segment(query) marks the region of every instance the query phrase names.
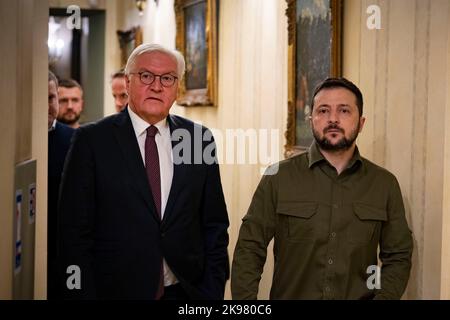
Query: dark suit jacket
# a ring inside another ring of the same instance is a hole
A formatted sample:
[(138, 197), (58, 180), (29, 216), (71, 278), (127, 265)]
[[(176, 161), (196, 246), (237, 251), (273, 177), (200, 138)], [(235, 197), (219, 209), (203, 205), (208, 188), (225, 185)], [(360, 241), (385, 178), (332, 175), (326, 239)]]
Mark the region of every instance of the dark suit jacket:
[[(229, 275), (229, 262), (227, 250), (228, 236), (227, 230), (229, 223), (217, 164), (174, 164), (174, 175), (166, 209), (162, 223), (157, 215), (139, 148), (127, 108), (122, 112), (77, 130), (64, 169), (60, 202), (61, 223), (60, 227), (61, 265), (65, 275), (64, 282), (71, 275), (65, 273), (69, 264), (81, 267), (81, 289), (65, 290), (67, 298), (110, 299), (154, 299), (158, 285), (161, 256), (164, 258), (191, 299), (223, 299), (225, 283)], [(194, 150), (194, 131), (204, 133), (207, 129), (181, 117), (170, 115), (168, 119), (171, 132), (180, 128), (192, 136), (173, 143), (173, 149), (183, 142)], [(212, 143), (207, 141), (200, 144), (201, 152)], [(188, 159), (194, 161), (195, 152), (191, 152)]]
[(47, 225), (48, 235), (47, 247), (48, 255), (48, 278), (48, 298), (56, 298), (55, 288), (58, 280), (56, 275), (55, 262), (57, 247), (57, 205), (60, 181), (66, 155), (69, 149), (72, 136), (75, 130), (72, 128), (56, 121), (55, 129), (48, 133), (48, 221), (48, 227)]

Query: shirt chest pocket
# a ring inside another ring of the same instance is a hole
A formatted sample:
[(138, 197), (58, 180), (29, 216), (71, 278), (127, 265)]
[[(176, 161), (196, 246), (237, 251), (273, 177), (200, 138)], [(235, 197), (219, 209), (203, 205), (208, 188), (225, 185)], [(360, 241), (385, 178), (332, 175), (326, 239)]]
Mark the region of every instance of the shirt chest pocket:
[(378, 208), (368, 204), (362, 203), (353, 203), (352, 207), (353, 211), (352, 219), (347, 230), (347, 238), (350, 243), (362, 245), (368, 244), (374, 241), (378, 242), (380, 235), (382, 223), (387, 221), (387, 213), (385, 209)]
[(316, 232), (317, 226), (314, 217), (317, 212), (318, 207), (318, 203), (314, 202), (280, 202), (277, 206), (277, 212), (279, 220), (279, 224), (281, 227), (281, 231), (290, 241), (298, 241), (313, 240), (316, 236)]

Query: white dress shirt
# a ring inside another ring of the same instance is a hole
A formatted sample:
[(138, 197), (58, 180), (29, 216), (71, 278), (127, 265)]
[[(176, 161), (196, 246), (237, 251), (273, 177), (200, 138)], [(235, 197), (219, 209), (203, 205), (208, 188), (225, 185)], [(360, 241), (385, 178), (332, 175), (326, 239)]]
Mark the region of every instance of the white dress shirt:
[(48, 132), (50, 132), (54, 130), (55, 130), (56, 126), (56, 119), (54, 119), (51, 126), (48, 130)]
[[(158, 128), (158, 133), (156, 134), (155, 139), (158, 150), (160, 168), (161, 194), (161, 218), (163, 218), (170, 191), (173, 177), (173, 162), (172, 145), (170, 129), (166, 119), (164, 119), (153, 125)], [(146, 130), (151, 125), (141, 118), (128, 107), (128, 112), (130, 116), (133, 128), (138, 142), (142, 160), (145, 167), (145, 150)], [(164, 270), (164, 286), (172, 285), (178, 282), (175, 276), (170, 269), (163, 258)]]

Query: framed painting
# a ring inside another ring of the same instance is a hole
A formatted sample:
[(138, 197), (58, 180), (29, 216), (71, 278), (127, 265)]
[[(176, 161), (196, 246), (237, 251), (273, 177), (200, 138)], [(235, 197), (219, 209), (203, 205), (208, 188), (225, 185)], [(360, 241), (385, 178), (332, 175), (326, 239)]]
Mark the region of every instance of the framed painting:
[(343, 0), (286, 0), (288, 4), (286, 12), (288, 19), (288, 114), (286, 137), (285, 156), (289, 157), (307, 150), (313, 141), (309, 118), (311, 110), (311, 100), (314, 89), (321, 81), (330, 76), (337, 77), (341, 75), (341, 48)]
[(183, 106), (217, 106), (217, 8), (218, 4), (217, 0), (175, 0), (175, 5), (177, 32), (176, 41), (176, 48), (184, 55), (186, 62), (186, 69), (185, 74), (182, 80), (179, 84), (179, 91), (177, 103)]
[(121, 54), (121, 69), (125, 68), (128, 58), (131, 53), (135, 48), (143, 43), (143, 36), (142, 31), (140, 26), (137, 26), (125, 31), (117, 30), (117, 34), (119, 42)]

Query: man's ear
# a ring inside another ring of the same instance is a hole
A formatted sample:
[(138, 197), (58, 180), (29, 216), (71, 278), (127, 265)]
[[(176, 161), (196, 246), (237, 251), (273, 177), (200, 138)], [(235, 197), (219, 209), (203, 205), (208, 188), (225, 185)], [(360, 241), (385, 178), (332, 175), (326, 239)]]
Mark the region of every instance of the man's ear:
[(361, 116), (359, 120), (359, 133), (361, 133), (365, 123), (365, 119), (366, 121), (365, 117), (363, 117)]

